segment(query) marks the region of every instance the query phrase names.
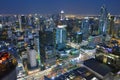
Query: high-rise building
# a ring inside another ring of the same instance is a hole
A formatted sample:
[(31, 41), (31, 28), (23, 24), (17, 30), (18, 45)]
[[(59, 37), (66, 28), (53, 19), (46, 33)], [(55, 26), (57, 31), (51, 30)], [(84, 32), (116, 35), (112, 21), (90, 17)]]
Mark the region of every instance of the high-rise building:
[(41, 66), (42, 69), (40, 70), (44, 70), (45, 68), (46, 55), (45, 50), (46, 38), (45, 32), (41, 31), (39, 31), (39, 44), (40, 48), (39, 46), (40, 54), (41, 64), (42, 68)]
[(29, 59), (28, 57), (29, 61), (30, 67), (33, 68), (37, 66), (37, 62), (36, 58), (37, 52), (32, 48), (28, 51), (28, 55)]
[(108, 20), (109, 18), (108, 23), (108, 34), (112, 36), (114, 36), (114, 16), (111, 16), (109, 13), (108, 18), (109, 16)]
[(116, 16), (114, 22), (114, 29), (113, 27), (114, 32), (113, 35), (115, 36), (112, 36), (116, 38), (120, 37), (120, 18)]
[(84, 40), (88, 39), (90, 31), (89, 33), (90, 29), (89, 31), (89, 19), (90, 18), (86, 17), (82, 20), (82, 24), (81, 29), (83, 30), (81, 30), (83, 34), (83, 38)]
[(77, 43), (81, 43), (82, 41), (82, 32), (77, 32), (76, 35), (76, 41)]
[(50, 46), (54, 45), (54, 35), (53, 31), (45, 31), (46, 39), (46, 45), (49, 45), (47, 46), (52, 45)]
[(39, 36), (38, 35), (34, 37), (34, 41), (35, 49), (36, 50), (38, 54), (37, 55), (38, 65), (42, 64), (41, 63), (40, 58), (40, 45)]
[(71, 35), (73, 40), (73, 42), (78, 43), (78, 44), (82, 42), (82, 34), (83, 36), (82, 32), (77, 32)]
[(27, 17), (24, 15), (20, 15), (19, 18), (19, 22), (20, 30), (25, 29), (25, 27), (27, 24)]
[(21, 20), (21, 16), (18, 16), (19, 28), (21, 32), (22, 30), (22, 25)]
[(103, 38), (100, 34), (99, 36), (89, 36), (88, 40), (89, 42), (88, 46), (89, 45), (91, 47), (96, 47), (97, 44), (102, 42)]
[(63, 10), (61, 10), (60, 15), (60, 20), (64, 20), (65, 19), (65, 15)]
[(107, 32), (107, 30), (108, 26), (107, 28), (108, 24), (108, 19), (107, 14), (108, 16), (107, 10), (105, 6), (102, 6), (100, 12), (99, 25), (99, 29), (98, 30), (99, 34), (106, 34)]
[(66, 25), (58, 25), (58, 26), (56, 30), (56, 40), (57, 48), (60, 49), (64, 48), (65, 47), (66, 39), (66, 28), (65, 30)]
[(26, 16), (25, 15), (21, 15), (21, 22), (22, 24), (26, 24)]
[(6, 29), (2, 29), (0, 32), (1, 37), (0, 35), (0, 41), (7, 41), (8, 39), (8, 34)]

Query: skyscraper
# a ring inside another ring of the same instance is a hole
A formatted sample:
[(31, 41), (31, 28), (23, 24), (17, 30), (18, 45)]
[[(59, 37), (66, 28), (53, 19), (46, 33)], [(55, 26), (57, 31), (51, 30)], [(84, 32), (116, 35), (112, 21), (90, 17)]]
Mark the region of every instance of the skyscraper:
[(108, 19), (107, 14), (108, 16), (107, 10), (105, 6), (102, 6), (100, 12), (99, 25), (99, 29), (98, 30), (99, 34), (106, 34), (107, 30)]
[(82, 33), (81, 32), (77, 32), (76, 35), (76, 41), (77, 43), (81, 43), (82, 41)]
[(41, 65), (42, 67), (41, 66), (42, 69), (40, 70), (44, 70), (45, 68), (46, 55), (45, 50), (46, 38), (45, 32), (41, 31), (39, 31), (39, 44), (40, 48), (39, 46), (40, 52)]
[(56, 40), (57, 48), (60, 49), (64, 48), (65, 47), (66, 39), (66, 28), (65, 30), (66, 25), (58, 25), (58, 26), (56, 30)]
[(114, 33), (113, 34), (114, 36), (112, 37), (118, 38), (120, 34), (120, 18), (116, 16), (114, 19), (114, 29), (113, 27)]
[(63, 9), (60, 13), (60, 20), (64, 20), (65, 19), (65, 15)]
[(108, 34), (112, 36), (114, 36), (114, 16), (108, 15), (109, 19), (108, 23), (109, 21), (108, 28)]
[(83, 34), (83, 39), (86, 40), (89, 36), (89, 19), (90, 18), (86, 17), (82, 20), (82, 24), (81, 29), (83, 30), (81, 30)]
[(33, 68), (37, 66), (37, 62), (36, 58), (37, 52), (32, 48), (28, 51), (30, 53), (28, 55), (29, 59), (28, 57), (29, 61), (30, 67)]

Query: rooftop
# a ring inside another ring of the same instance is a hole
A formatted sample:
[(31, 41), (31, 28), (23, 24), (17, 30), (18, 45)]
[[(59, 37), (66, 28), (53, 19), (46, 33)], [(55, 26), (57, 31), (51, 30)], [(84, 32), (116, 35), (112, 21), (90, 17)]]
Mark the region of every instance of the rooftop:
[(84, 61), (84, 65), (88, 67), (99, 74), (103, 76), (105, 76), (112, 71), (112, 69), (106, 65), (99, 62), (92, 58), (93, 59), (91, 59)]

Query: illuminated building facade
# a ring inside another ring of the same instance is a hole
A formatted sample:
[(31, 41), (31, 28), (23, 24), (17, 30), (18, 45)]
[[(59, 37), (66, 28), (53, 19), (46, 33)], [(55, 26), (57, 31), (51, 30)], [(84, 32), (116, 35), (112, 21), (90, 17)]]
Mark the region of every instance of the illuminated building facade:
[(65, 15), (63, 9), (60, 13), (60, 20), (65, 20)]
[(89, 46), (94, 47), (97, 45), (95, 44), (101, 43), (103, 41), (103, 37), (101, 36), (91, 36), (88, 38), (89, 44)]
[(109, 16), (108, 20), (109, 18), (108, 23), (109, 23), (108, 26), (108, 34), (112, 36), (113, 37), (115, 32), (114, 29), (114, 16), (111, 16), (109, 13), (108, 18)]
[(31, 48), (28, 53), (28, 56), (30, 67), (33, 68), (37, 66), (37, 61), (36, 57), (37, 53), (33, 48)]
[(114, 22), (114, 34), (113, 34), (115, 38), (119, 38), (120, 36), (120, 18), (119, 17), (115, 17)]
[(90, 32), (89, 27), (89, 19), (90, 18), (86, 17), (82, 20), (82, 26), (81, 27), (83, 35), (83, 39), (86, 40), (89, 36), (89, 32), (90, 34), (89, 30)]
[[(96, 60), (100, 61), (100, 62), (110, 65), (111, 67), (114, 67), (116, 70), (119, 70), (120, 69), (120, 63), (119, 62), (120, 62), (120, 52), (119, 52), (119, 49), (117, 49), (117, 47), (115, 46), (112, 48), (111, 47), (101, 47), (99, 46), (99, 48), (97, 48), (97, 54), (95, 55)], [(115, 51), (117, 49), (117, 51)], [(119, 48), (119, 47), (118, 47)]]
[(99, 34), (106, 34), (107, 32), (107, 30), (108, 26), (107, 28), (108, 24), (108, 19), (107, 14), (108, 16), (107, 10), (104, 5), (103, 7), (102, 5), (100, 12), (100, 16), (99, 21), (100, 19), (99, 24), (99, 29), (98, 30)]
[(57, 29), (56, 30), (56, 40), (57, 48), (60, 49), (64, 48), (66, 44), (66, 28), (65, 30), (66, 25), (58, 25)]

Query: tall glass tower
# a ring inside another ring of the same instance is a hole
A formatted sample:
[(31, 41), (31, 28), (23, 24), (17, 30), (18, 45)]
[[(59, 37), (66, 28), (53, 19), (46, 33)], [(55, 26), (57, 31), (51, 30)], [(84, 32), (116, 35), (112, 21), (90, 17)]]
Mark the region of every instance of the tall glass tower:
[(64, 20), (65, 19), (65, 15), (63, 9), (60, 13), (60, 20)]
[(60, 49), (64, 48), (65, 47), (66, 39), (66, 28), (65, 30), (66, 25), (58, 25), (58, 26), (56, 30), (56, 40), (57, 48)]
[(107, 10), (105, 6), (102, 6), (100, 12), (99, 25), (99, 29), (98, 30), (99, 34), (106, 34), (107, 30), (108, 19), (107, 14), (108, 16)]

